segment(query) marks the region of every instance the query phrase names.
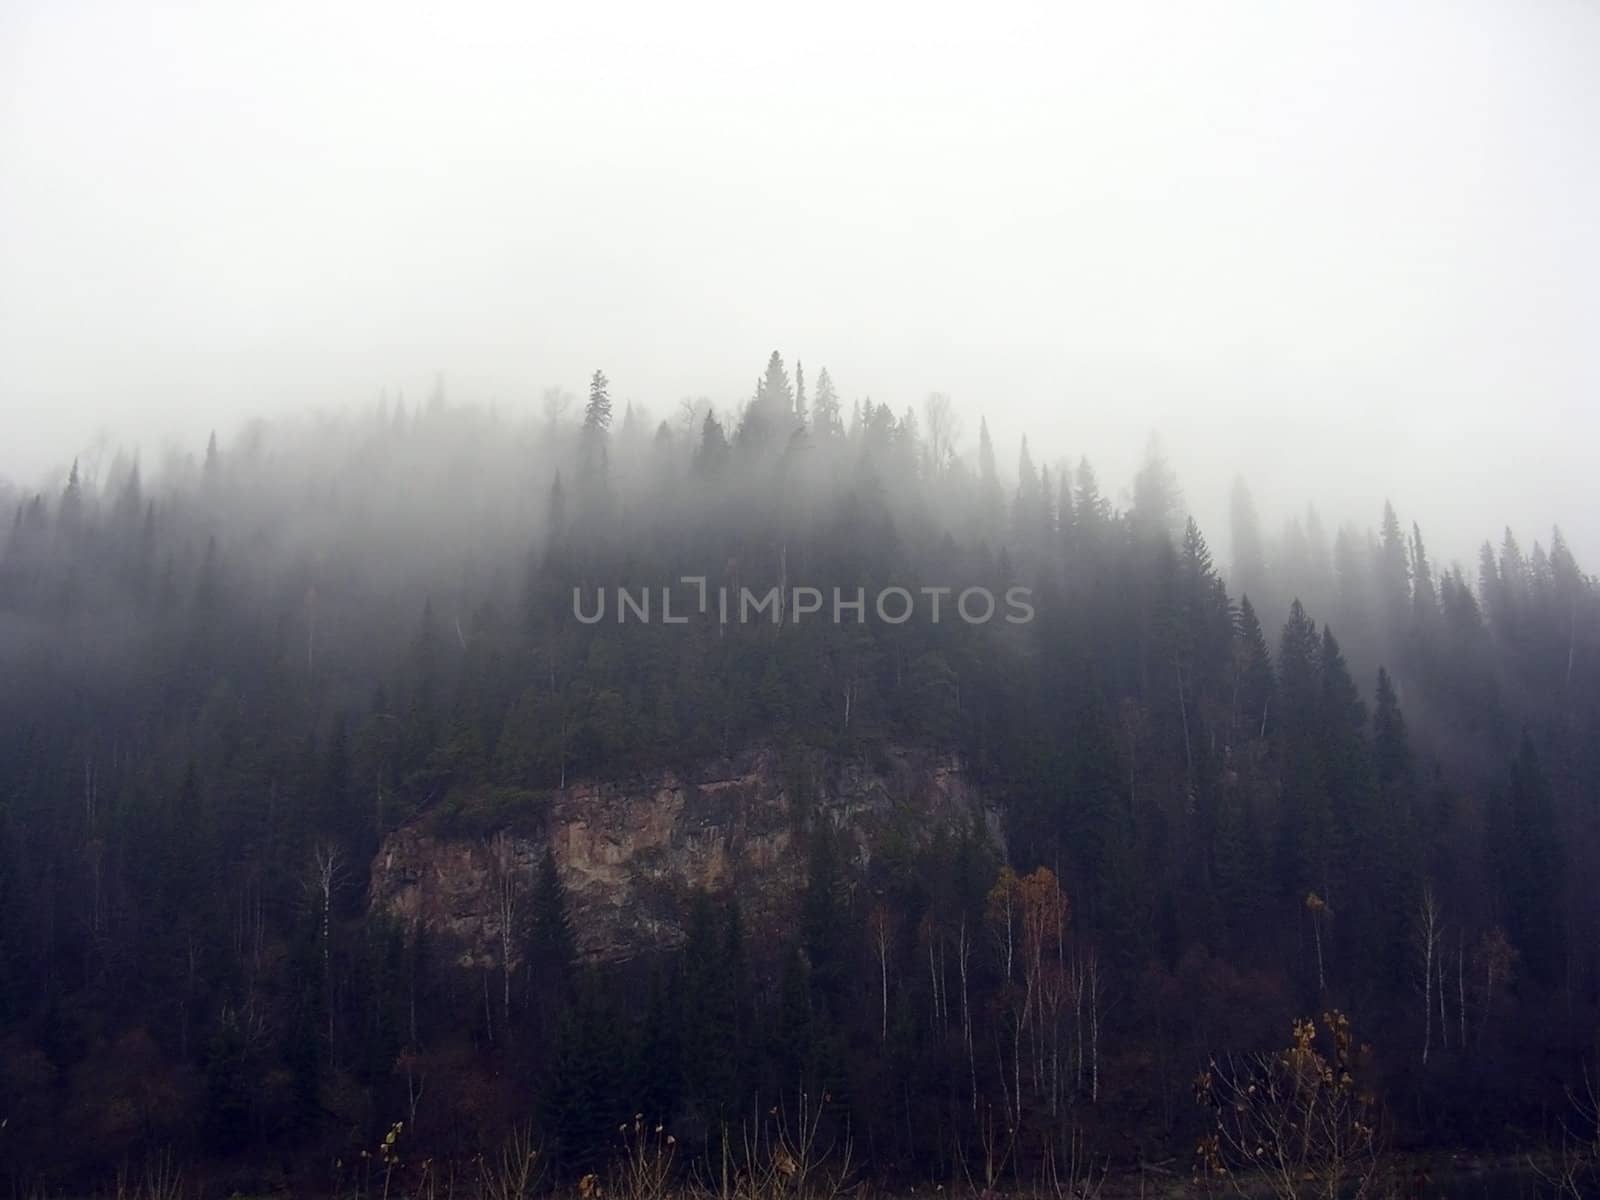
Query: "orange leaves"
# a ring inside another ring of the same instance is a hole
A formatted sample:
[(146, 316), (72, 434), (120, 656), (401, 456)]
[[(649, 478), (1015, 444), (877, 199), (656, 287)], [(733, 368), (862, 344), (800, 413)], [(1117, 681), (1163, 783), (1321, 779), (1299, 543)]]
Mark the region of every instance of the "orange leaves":
[(986, 915), (990, 921), (1000, 925), (1006, 923), (1019, 905), (1019, 878), (1008, 864), (1001, 867), (995, 883), (988, 894), (986, 902)]
[(1001, 870), (987, 897), (986, 912), (990, 922), (1006, 929), (1019, 922), (1024, 953), (1030, 961), (1037, 961), (1044, 947), (1061, 940), (1070, 916), (1070, 902), (1050, 868), (1040, 866), (1026, 876), (1019, 877), (1008, 865)]
[(1053, 872), (1044, 867), (1040, 867), (1019, 881), (1022, 912), (1024, 948), (1030, 959), (1036, 960), (1043, 947), (1059, 942), (1064, 933), (1070, 911), (1069, 903)]

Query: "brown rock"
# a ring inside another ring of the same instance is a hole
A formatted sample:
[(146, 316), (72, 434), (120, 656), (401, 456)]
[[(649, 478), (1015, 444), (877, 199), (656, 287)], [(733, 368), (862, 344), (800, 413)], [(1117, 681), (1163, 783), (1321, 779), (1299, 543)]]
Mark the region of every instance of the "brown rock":
[[(505, 828), (506, 861), (525, 912), (547, 841), (560, 870), (580, 954), (591, 960), (617, 961), (682, 944), (689, 898), (700, 888), (720, 897), (737, 897), (752, 938), (771, 939), (789, 927), (805, 873), (803, 830), (812, 819), (832, 822), (859, 877), (884, 838), (924, 844), (940, 827), (958, 833), (979, 815), (991, 840), (1000, 841), (999, 815), (984, 804), (954, 755), (889, 747), (875, 752), (874, 761), (837, 761), (819, 753), (787, 754), (763, 748), (683, 774), (667, 770), (626, 781), (585, 781), (551, 794), (543, 819)], [(372, 864), (369, 907), (422, 925), (458, 945), (463, 965), (497, 966), (501, 917), (497, 884), (499, 869), (491, 838), (455, 836), (425, 816), (385, 837)]]

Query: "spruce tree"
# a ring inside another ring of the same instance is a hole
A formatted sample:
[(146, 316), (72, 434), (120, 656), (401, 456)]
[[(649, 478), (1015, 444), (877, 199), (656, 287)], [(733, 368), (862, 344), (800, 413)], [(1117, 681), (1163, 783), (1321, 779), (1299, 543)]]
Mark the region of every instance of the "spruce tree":
[(1414, 522), (1411, 540), (1411, 555), (1413, 579), (1412, 592), (1414, 626), (1422, 636), (1431, 635), (1439, 615), (1438, 598), (1431, 565), (1427, 557), (1419, 527)]
[(999, 480), (993, 445), (985, 419), (980, 419), (978, 452), (979, 474), (979, 510), (982, 534), (990, 539), (997, 537), (1000, 531), (1004, 505), (1002, 488)]
[(1244, 738), (1265, 738), (1270, 728), (1275, 680), (1271, 658), (1265, 636), (1253, 605), (1247, 595), (1241, 597), (1236, 620), (1234, 713)]
[(738, 997), (735, 990), (740, 981), (733, 972), (726, 933), (717, 918), (717, 908), (703, 891), (691, 902), (686, 941), (681, 956), (680, 1005), (686, 1093), (703, 1117), (715, 1123), (731, 1119), (738, 1101)]
[(1380, 667), (1377, 677), (1374, 750), (1378, 785), (1393, 804), (1397, 804), (1408, 792), (1413, 776), (1413, 762), (1404, 719), (1399, 707), (1398, 697), (1388, 671)]
[(1243, 476), (1236, 476), (1230, 497), (1232, 581), (1240, 592), (1262, 594), (1266, 583), (1266, 568), (1265, 553), (1258, 515), (1251, 494)]
[(568, 911), (566, 896), (552, 848), (547, 845), (541, 860), (531, 899), (526, 946), (526, 957), (533, 980), (536, 1000), (547, 1021), (550, 1014), (570, 996), (577, 968), (576, 940)]
[(1519, 950), (1529, 976), (1545, 987), (1553, 987), (1564, 978), (1566, 942), (1562, 909), (1565, 867), (1554, 795), (1530, 734), (1524, 732), (1518, 753), (1511, 764), (1509, 784), (1492, 802), (1487, 828), (1490, 861), (1499, 883), (1503, 910), (1512, 944)]
[(826, 441), (842, 438), (844, 434), (839, 398), (829, 372), (824, 367), (817, 377), (812, 426), (819, 439)]
[(612, 402), (609, 392), (609, 382), (603, 371), (597, 369), (592, 376), (579, 440), (580, 460), (580, 471), (585, 498), (591, 501), (604, 492), (607, 485), (609, 433), (613, 419)]
[(1077, 469), (1077, 490), (1073, 507), (1075, 519), (1081, 540), (1093, 543), (1111, 523), (1113, 514), (1110, 503), (1102, 495), (1094, 469), (1086, 457), (1081, 457)]
[(1321, 706), (1320, 666), (1322, 647), (1316, 628), (1297, 598), (1291, 605), (1290, 617), (1283, 630), (1278, 658), (1279, 731), (1280, 797), (1275, 853), (1276, 873), (1281, 893), (1296, 902), (1312, 889), (1325, 889), (1329, 817), (1322, 775), (1318, 716)]
[(1182, 499), (1176, 476), (1162, 451), (1159, 439), (1152, 435), (1147, 444), (1144, 460), (1134, 480), (1132, 502), (1128, 516), (1130, 526), (1136, 536), (1144, 539), (1171, 538), (1176, 534), (1182, 510)]

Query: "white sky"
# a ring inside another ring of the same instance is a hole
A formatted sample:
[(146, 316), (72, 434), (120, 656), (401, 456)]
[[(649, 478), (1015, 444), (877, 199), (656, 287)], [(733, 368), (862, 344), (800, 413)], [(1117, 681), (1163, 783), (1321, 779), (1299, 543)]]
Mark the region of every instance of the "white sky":
[(1446, 554), (1464, 555), (1509, 519), (1528, 543), (1558, 520), (1591, 572), (1600, 566), (1600, 8), (1587, 1), (1349, 3), (735, 4), (74, 3), (69, 0), (0, 0), (0, 473), (35, 482), (104, 430), (152, 455), (171, 437), (194, 445), (254, 414), (373, 397), (385, 385), (418, 397), (441, 368), (454, 395), (532, 404), (545, 384), (579, 388), (602, 365), (619, 393), (664, 414), (685, 393), (741, 400), (773, 347), (831, 371), (844, 394), (913, 405), (934, 388), (955, 395), (971, 438), (986, 413), (1009, 461), (1026, 429), (1040, 458), (1088, 452), (1109, 485), (1124, 486), (1149, 430), (1159, 428), (1214, 545), (1226, 552), (1225, 495), (1240, 468), (1269, 514), (1316, 499), (1329, 523), (1350, 512), (1371, 523), (1385, 494)]

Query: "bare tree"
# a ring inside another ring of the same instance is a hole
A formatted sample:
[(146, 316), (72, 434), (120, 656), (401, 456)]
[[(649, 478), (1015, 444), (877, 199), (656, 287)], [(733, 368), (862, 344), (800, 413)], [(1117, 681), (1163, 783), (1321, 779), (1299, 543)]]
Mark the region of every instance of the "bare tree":
[(322, 842), (314, 848), (311, 874), (308, 884), (319, 910), (319, 938), (324, 980), (324, 1001), (327, 1012), (327, 1033), (330, 1061), (334, 1054), (335, 1027), (331, 962), (331, 920), (332, 894), (343, 877), (344, 867), (338, 848), (330, 843)]
[(957, 952), (961, 994), (961, 1016), (963, 1041), (968, 1059), (972, 1106), (976, 1115), (978, 1103), (973, 1025), (969, 1000), (969, 990), (971, 947), (966, 914), (963, 912), (958, 928), (958, 947)]
[(1346, 1017), (1337, 1011), (1323, 1014), (1322, 1025), (1331, 1045), (1319, 1049), (1317, 1024), (1308, 1019), (1296, 1021), (1289, 1049), (1240, 1061), (1214, 1059), (1196, 1082), (1196, 1098), (1213, 1112), (1213, 1132), (1200, 1142), (1197, 1167), (1206, 1181), (1227, 1181), (1239, 1196), (1260, 1195), (1263, 1189), (1282, 1200), (1300, 1200), (1313, 1195), (1330, 1200), (1362, 1200), (1377, 1194), (1381, 1180), (1377, 1098), (1360, 1080), (1365, 1066)]
[(510, 1024), (511, 979), (516, 948), (517, 922), (523, 888), (522, 874), (516, 863), (514, 842), (503, 829), (496, 833), (487, 846), (493, 881), (494, 897), (499, 925), (500, 961), (503, 985), (503, 1023), (507, 1029)]
[(939, 392), (929, 393), (924, 403), (927, 443), (932, 475), (937, 476), (945, 470), (954, 456), (955, 448), (961, 437), (961, 422), (949, 395)]
[(1433, 988), (1439, 956), (1439, 946), (1442, 935), (1442, 918), (1441, 909), (1432, 887), (1429, 883), (1424, 886), (1413, 921), (1413, 936), (1417, 965), (1421, 971), (1420, 990), (1422, 995), (1425, 1022), (1421, 1061), (1426, 1064), (1430, 1056), (1432, 1036)]
[[(1022, 1037), (1027, 1021), (1028, 998), (1024, 988), (1019, 988), (1016, 980), (1017, 934), (1021, 910), (1021, 882), (1010, 866), (1003, 866), (987, 900), (987, 916), (996, 947), (1001, 959), (1003, 981), (1001, 986), (1009, 1018), (1012, 1044), (1011, 1081), (1007, 1089), (1010, 1093), (1011, 1119), (1018, 1124), (1021, 1119), (1021, 1079)], [(1002, 1085), (1006, 1086), (1007, 1069), (1002, 1060), (1001, 1069)], [(996, 1029), (997, 1040), (1001, 1032)]]
[(677, 422), (686, 436), (695, 437), (699, 435), (707, 414), (713, 409), (709, 399), (705, 397), (684, 397), (679, 402), (677, 410)]
[(1092, 1102), (1098, 1103), (1100, 1076), (1099, 1066), (1100, 1018), (1104, 984), (1096, 950), (1090, 950), (1084, 976), (1088, 999), (1090, 1071), (1090, 1097)]
[(543, 390), (541, 398), (541, 406), (548, 432), (552, 432), (565, 422), (567, 414), (575, 403), (575, 398), (571, 393), (560, 387), (550, 387)]
[(1332, 911), (1316, 892), (1310, 892), (1306, 897), (1305, 906), (1310, 916), (1313, 930), (1317, 961), (1319, 993), (1326, 991), (1326, 983), (1322, 936), (1322, 924), (1327, 918), (1332, 916)]
[(1474, 952), (1475, 975), (1481, 982), (1482, 991), (1479, 1000), (1480, 1008), (1477, 1039), (1481, 1047), (1492, 1012), (1497, 987), (1508, 979), (1513, 969), (1518, 953), (1508, 940), (1502, 928), (1496, 924), (1482, 935)]
[(1062, 954), (1070, 905), (1053, 871), (1041, 866), (1020, 881), (1022, 912), (1022, 934), (1026, 983), (1024, 1015), (1030, 1026), (1034, 1090), (1047, 1090), (1052, 1114), (1057, 1110), (1059, 1020), (1065, 993)]
[(1572, 1108), (1561, 1129), (1561, 1141), (1555, 1154), (1546, 1159), (1529, 1158), (1528, 1162), (1534, 1175), (1558, 1196), (1580, 1200), (1595, 1195), (1600, 1183), (1600, 1099), (1587, 1066), (1584, 1071), (1584, 1087), (1581, 1094), (1569, 1087), (1567, 1095)]
[[(878, 963), (880, 976), (881, 1016), (880, 1041), (887, 1042), (887, 1009), (888, 973), (887, 966), (892, 929), (892, 919), (883, 904), (876, 904), (871, 910), (868, 920), (874, 954)], [(932, 950), (932, 943), (930, 939), (930, 955)]]

